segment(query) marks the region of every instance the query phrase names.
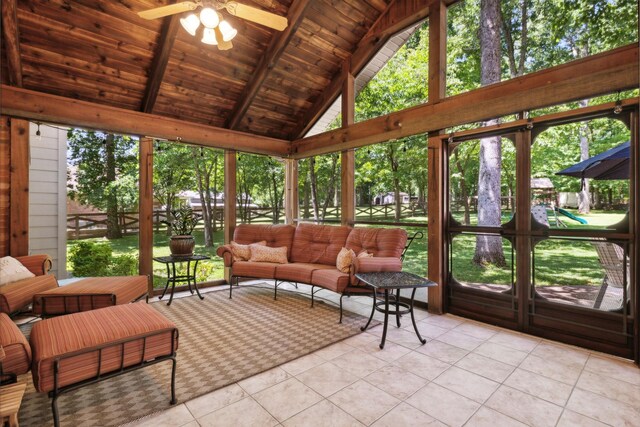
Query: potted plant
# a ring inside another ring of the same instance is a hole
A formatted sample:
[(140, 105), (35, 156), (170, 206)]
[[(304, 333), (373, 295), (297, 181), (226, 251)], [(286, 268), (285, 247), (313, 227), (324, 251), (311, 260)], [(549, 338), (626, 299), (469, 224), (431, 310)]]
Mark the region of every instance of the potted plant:
[(173, 234), (170, 239), (170, 251), (173, 256), (189, 256), (193, 254), (193, 250), (195, 246), (195, 240), (192, 234), (193, 230), (203, 216), (195, 213), (190, 207), (182, 207), (176, 210), (172, 210), (170, 220), (161, 222), (171, 227)]

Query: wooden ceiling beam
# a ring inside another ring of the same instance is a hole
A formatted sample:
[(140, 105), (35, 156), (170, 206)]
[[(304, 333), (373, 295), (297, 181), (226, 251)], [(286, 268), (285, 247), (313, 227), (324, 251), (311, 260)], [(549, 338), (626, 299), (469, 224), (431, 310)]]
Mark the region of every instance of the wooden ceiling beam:
[(19, 31), (17, 21), (17, 7), (16, 0), (1, 0), (2, 26), (2, 30), (5, 42), (6, 55), (8, 70), (10, 84), (19, 87), (23, 86), (22, 70), (20, 48)]
[[(344, 63), (349, 64), (351, 74), (357, 76), (367, 64), (393, 35), (423, 20), (428, 16), (430, 5), (441, 0), (392, 0), (385, 11), (380, 16), (360, 42), (350, 57), (345, 59)], [(298, 139), (305, 135), (336, 99), (340, 95), (343, 85), (344, 74), (341, 70), (336, 73), (329, 85), (306, 113), (298, 128), (292, 134), (292, 139)], [(459, 0), (446, 0), (444, 4), (451, 5)]]
[(145, 92), (142, 102), (141, 111), (147, 113), (152, 113), (167, 66), (172, 48), (177, 35), (177, 32), (180, 26), (180, 15), (175, 15), (165, 18), (156, 51), (150, 68), (149, 75)]
[(284, 31), (273, 35), (266, 51), (259, 61), (253, 74), (253, 78), (247, 83), (237, 103), (227, 119), (226, 126), (230, 129), (236, 129), (241, 122), (270, 72), (275, 66), (303, 20), (311, 0), (295, 0), (289, 10), (287, 17), (289, 24)]
[(338, 129), (295, 141), (291, 144), (293, 158), (301, 158), (355, 148), (472, 122), (477, 122), (518, 112), (536, 109), (638, 87), (640, 80), (638, 65), (639, 49), (636, 43), (585, 58), (443, 99), (437, 103), (428, 103), (355, 124), (344, 129)]
[(290, 145), (288, 141), (260, 136), (171, 118), (83, 101), (0, 84), (0, 114), (21, 118), (133, 135), (146, 136), (170, 140), (179, 140), (185, 143), (223, 149), (229, 149), (265, 155), (284, 156), (288, 154)]

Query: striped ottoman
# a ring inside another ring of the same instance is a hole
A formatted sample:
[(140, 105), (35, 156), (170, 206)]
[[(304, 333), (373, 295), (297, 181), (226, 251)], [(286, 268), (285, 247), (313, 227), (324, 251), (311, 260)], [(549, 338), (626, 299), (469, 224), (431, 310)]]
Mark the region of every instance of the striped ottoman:
[[(24, 335), (6, 313), (0, 313), (0, 374), (13, 376), (13, 380), (18, 375), (28, 372), (30, 368), (32, 358), (31, 349)], [(0, 378), (4, 380), (7, 378)]]
[(30, 337), (31, 348), (33, 353), (32, 372), (34, 387), (38, 392), (48, 392), (52, 400), (52, 406), (55, 426), (59, 425), (57, 399), (62, 393), (156, 363), (170, 359), (173, 365), (171, 383), (171, 404), (175, 403), (175, 380), (176, 362), (175, 357), (178, 346), (178, 331), (176, 325), (143, 301), (135, 304), (126, 304), (46, 319), (34, 324)]
[(43, 317), (67, 314), (92, 310), (122, 304), (127, 304), (146, 295), (148, 288), (148, 280), (146, 276), (120, 276), (116, 277), (100, 277), (83, 279), (73, 283), (38, 293), (33, 296), (33, 313)]

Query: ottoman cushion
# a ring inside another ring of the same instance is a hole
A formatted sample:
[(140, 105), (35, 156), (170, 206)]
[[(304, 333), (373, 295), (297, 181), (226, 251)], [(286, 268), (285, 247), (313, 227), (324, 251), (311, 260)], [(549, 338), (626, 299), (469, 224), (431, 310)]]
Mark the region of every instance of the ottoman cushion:
[(54, 276), (47, 274), (26, 279), (11, 283), (0, 287), (0, 312), (9, 313), (13, 313), (30, 304), (35, 294), (58, 288), (58, 284)]
[(57, 315), (66, 314), (102, 308), (114, 305), (127, 304), (147, 293), (147, 276), (120, 276), (116, 277), (100, 277), (83, 279), (76, 282), (33, 295), (33, 314)]
[[(121, 354), (124, 354), (124, 368), (162, 356), (167, 356), (177, 349), (177, 331), (172, 343), (173, 332), (177, 326), (145, 302), (140, 303), (121, 305), (46, 319), (35, 324), (31, 333), (30, 342), (33, 353), (32, 373), (35, 389), (40, 392), (48, 392), (54, 389), (54, 365), (57, 358), (69, 356), (60, 360), (58, 379), (58, 388), (95, 377), (99, 373), (104, 374), (119, 370), (122, 362)], [(102, 352), (101, 361), (99, 367), (99, 348), (132, 338), (140, 338), (124, 344), (124, 353), (121, 345), (108, 346)], [(144, 344), (144, 336), (149, 336)]]
[(2, 371), (5, 373), (12, 373), (18, 375), (24, 374), (30, 369), (32, 356), (29, 344), (23, 334), (6, 313), (0, 313), (0, 346), (4, 349), (5, 357), (2, 361)]

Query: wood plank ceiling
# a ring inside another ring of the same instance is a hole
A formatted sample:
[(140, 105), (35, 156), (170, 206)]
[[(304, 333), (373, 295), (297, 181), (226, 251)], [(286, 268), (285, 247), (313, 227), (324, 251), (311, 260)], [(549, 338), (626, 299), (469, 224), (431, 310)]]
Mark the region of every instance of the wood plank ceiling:
[[(224, 14), (238, 32), (231, 50), (221, 51), (191, 36), (171, 17), (150, 21), (139, 18), (137, 12), (170, 3), (174, 0), (1, 0), (5, 2), (17, 2), (17, 24), (22, 87), (51, 94), (237, 130), (283, 139), (293, 139), (304, 117), (339, 74), (344, 60), (353, 53), (363, 37), (389, 4), (390, 0), (240, 0), (245, 4), (289, 17), (291, 29), (280, 32)], [(2, 32), (0, 82), (16, 85), (11, 77), (15, 66), (7, 61), (9, 38)]]

